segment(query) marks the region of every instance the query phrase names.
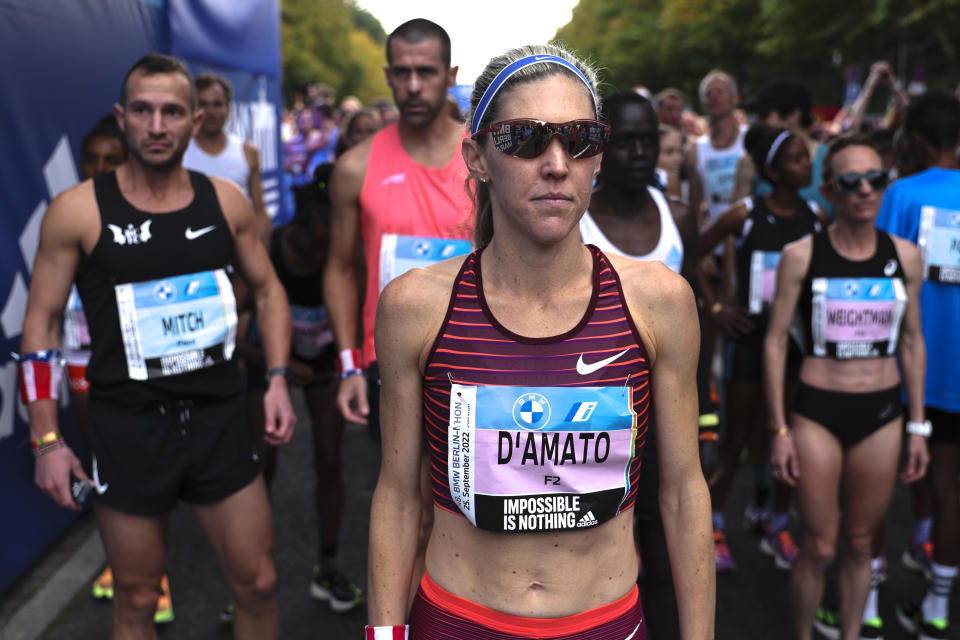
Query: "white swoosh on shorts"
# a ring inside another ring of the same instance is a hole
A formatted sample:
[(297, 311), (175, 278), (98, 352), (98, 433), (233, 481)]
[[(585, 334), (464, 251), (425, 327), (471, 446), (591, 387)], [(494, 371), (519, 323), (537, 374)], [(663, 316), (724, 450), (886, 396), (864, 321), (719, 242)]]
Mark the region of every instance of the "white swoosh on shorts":
[(101, 484), (99, 477), (98, 468), (98, 464), (96, 456), (94, 456), (92, 465), (93, 477), (95, 488), (98, 494), (102, 495), (106, 492), (109, 486), (109, 483)]
[(186, 239), (191, 240), (198, 238), (213, 230), (215, 228), (215, 224), (210, 226), (195, 230), (188, 226), (185, 231), (185, 235)]
[(583, 361), (583, 354), (580, 354), (576, 367), (577, 373), (581, 375), (588, 375), (613, 362), (628, 352), (629, 348), (619, 353), (607, 358), (594, 363), (588, 364)]
[(635, 637), (635, 636), (641, 625), (639, 623), (635, 628), (624, 640), (630, 640)]

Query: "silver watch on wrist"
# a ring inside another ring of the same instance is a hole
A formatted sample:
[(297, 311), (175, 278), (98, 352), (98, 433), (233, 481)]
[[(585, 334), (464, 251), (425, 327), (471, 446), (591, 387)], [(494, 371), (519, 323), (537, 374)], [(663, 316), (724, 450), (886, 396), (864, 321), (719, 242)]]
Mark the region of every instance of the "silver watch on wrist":
[(906, 429), (907, 433), (924, 437), (929, 437), (932, 432), (932, 424), (928, 419), (922, 422), (912, 421), (906, 421)]

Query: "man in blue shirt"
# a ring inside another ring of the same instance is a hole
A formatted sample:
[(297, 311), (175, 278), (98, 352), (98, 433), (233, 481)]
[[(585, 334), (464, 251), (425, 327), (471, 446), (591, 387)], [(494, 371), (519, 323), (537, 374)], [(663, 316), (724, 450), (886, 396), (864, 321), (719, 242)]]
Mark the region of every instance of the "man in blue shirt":
[[(956, 479), (960, 461), (960, 329), (957, 319), (960, 315), (960, 173), (955, 152), (960, 132), (960, 100), (946, 93), (930, 92), (914, 100), (908, 108), (904, 129), (914, 156), (925, 170), (896, 182), (887, 189), (877, 221), (879, 228), (917, 243), (922, 252), (924, 280), (921, 292), (921, 318), (928, 355), (925, 394), (926, 416), (933, 426), (930, 438), (932, 480), (934, 497), (933, 556), (930, 585), (922, 601), (896, 607), (901, 626), (921, 640), (938, 640), (949, 636), (947, 619), (949, 592), (956, 577), (960, 544), (960, 506)], [(908, 424), (908, 428), (924, 430), (924, 425)]]

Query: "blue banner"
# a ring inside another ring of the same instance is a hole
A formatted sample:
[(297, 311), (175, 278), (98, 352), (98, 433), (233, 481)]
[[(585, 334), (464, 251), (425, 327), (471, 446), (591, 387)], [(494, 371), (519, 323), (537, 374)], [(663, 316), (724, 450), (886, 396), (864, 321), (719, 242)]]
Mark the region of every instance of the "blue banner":
[[(0, 222), (0, 354), (18, 351), (28, 288), (43, 213), (54, 196), (79, 182), (78, 153), (82, 137), (98, 119), (111, 112), (113, 103), (118, 100), (122, 80), (130, 64), (145, 53), (163, 47), (165, 21), (161, 10), (155, 4), (131, 0), (6, 0), (0, 4), (0, 59), (6, 60), (0, 104), (0, 190), (5, 198)], [(34, 485), (34, 468), (25, 407), (18, 401), (16, 364), (0, 358), (0, 508), (6, 525), (0, 528), (0, 592), (4, 591), (74, 520), (77, 513), (59, 507)], [(60, 413), (61, 431), (82, 460), (86, 455), (82, 436), (64, 398)]]
[[(277, 123), (280, 115), (279, 0), (3, 0), (0, 4), (0, 59), (6, 60), (0, 104), (0, 190), (4, 195), (0, 223), (0, 354), (19, 351), (24, 312), (42, 216), (53, 197), (79, 182), (79, 151), (83, 135), (118, 102), (122, 81), (132, 62), (150, 51), (165, 51), (188, 58), (193, 71), (203, 64), (214, 65), (236, 85), (236, 101), (231, 129), (259, 144), (266, 188), (273, 175), (279, 189), (280, 148)], [(35, 487), (26, 410), (18, 400), (16, 364), (0, 357), (0, 517), (7, 524), (0, 528), (0, 594), (54, 542), (76, 517), (76, 512), (62, 509)], [(60, 425), (68, 444), (85, 460), (83, 440), (66, 399), (61, 402)]]

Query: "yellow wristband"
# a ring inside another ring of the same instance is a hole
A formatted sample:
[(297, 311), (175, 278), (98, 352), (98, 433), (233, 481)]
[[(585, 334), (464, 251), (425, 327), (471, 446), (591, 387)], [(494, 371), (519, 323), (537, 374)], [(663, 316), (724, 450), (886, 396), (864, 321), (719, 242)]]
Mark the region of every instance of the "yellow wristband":
[(790, 429), (786, 426), (781, 426), (772, 432), (774, 437), (785, 436), (790, 436)]
[(41, 437), (34, 440), (35, 446), (42, 446), (56, 441), (62, 437), (62, 434), (57, 430), (52, 430), (42, 435)]

